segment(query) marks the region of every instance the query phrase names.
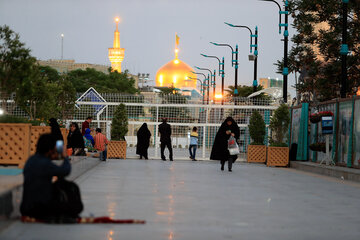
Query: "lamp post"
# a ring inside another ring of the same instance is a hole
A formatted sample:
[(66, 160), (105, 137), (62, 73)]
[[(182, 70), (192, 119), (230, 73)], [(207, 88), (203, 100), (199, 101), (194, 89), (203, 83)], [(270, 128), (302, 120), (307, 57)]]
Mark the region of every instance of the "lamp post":
[(64, 34), (61, 34), (61, 60), (63, 60), (63, 46)]
[[(261, 1), (272, 2), (276, 4), (278, 6), (279, 10), (279, 32), (281, 35), (281, 27), (284, 27), (284, 35), (283, 33), (284, 39), (284, 65), (282, 75), (283, 73), (283, 99), (286, 104), (287, 101), (287, 90), (288, 72), (289, 74), (288, 67), (288, 40), (288, 35), (289, 37), (288, 28), (288, 17), (289, 13), (288, 8), (288, 0), (284, 0), (284, 11), (281, 10), (281, 6), (274, 0), (259, 0)], [(285, 23), (281, 23), (281, 15), (284, 14), (285, 16)]]
[(349, 0), (342, 0), (342, 43), (340, 52), (341, 56), (342, 67), (341, 68), (341, 85), (340, 94), (341, 98), (345, 98), (346, 96), (347, 82), (347, 56), (348, 52), (347, 37), (347, 22), (348, 4)]
[(215, 78), (216, 74), (216, 70), (215, 69), (213, 73), (210, 69), (204, 68), (200, 68), (196, 66), (194, 66), (196, 69), (201, 70), (208, 71), (210, 72), (210, 76), (213, 77), (208, 81), (210, 81), (208, 89), (208, 97), (210, 94), (210, 87), (212, 84), (213, 88), (213, 98), (215, 101), (215, 89), (216, 85), (215, 83), (216, 79)]
[[(238, 81), (238, 45), (236, 45), (236, 49), (234, 52), (234, 49), (228, 44), (220, 44), (212, 42), (209, 42), (212, 44), (216, 46), (225, 46), (229, 47), (232, 51), (232, 66), (234, 66), (235, 70), (235, 85), (234, 94), (236, 98), (238, 94), (238, 90), (237, 88), (238, 84), (237, 79)], [(234, 56), (235, 54), (235, 58), (234, 60)], [(236, 101), (235, 102), (236, 104)]]
[[(224, 67), (224, 57), (223, 57), (221, 62), (220, 59), (218, 57), (214, 56), (210, 56), (203, 54), (199, 54), (202, 56), (210, 58), (214, 58), (218, 60), (219, 64), (219, 76), (221, 73), (222, 78), (221, 93), (221, 95), (224, 96), (224, 74), (225, 76)], [(222, 97), (221, 103), (223, 106), (223, 100), (224, 98)]]
[(203, 96), (202, 99), (202, 103), (204, 106), (205, 91), (204, 87), (205, 87), (203, 83), (203, 81), (201, 81), (201, 80), (197, 78), (193, 78), (189, 76), (187, 77), (191, 80), (195, 80), (199, 81), (201, 85), (201, 89), (200, 89)]
[[(228, 23), (224, 23), (231, 27), (244, 28), (249, 30), (250, 32), (250, 53), (252, 53), (252, 48), (254, 48), (254, 57), (255, 55), (254, 59), (251, 58), (253, 55), (249, 55), (249, 61), (254, 60), (254, 72), (253, 85), (253, 89), (255, 93), (257, 90), (258, 83), (257, 80), (257, 67), (258, 49), (258, 28), (256, 25), (255, 30), (255, 34), (253, 34), (252, 30), (247, 26), (239, 25), (235, 25)], [(252, 44), (252, 40), (253, 36), (255, 39), (255, 44)]]
[[(191, 71), (191, 73), (195, 74), (199, 74), (204, 76), (204, 78), (205, 78), (203, 82), (203, 86), (205, 86), (209, 88), (209, 74), (207, 78), (205, 74)], [(207, 100), (207, 104), (209, 104), (209, 95), (208, 93)], [(206, 83), (207, 80), (207, 85)], [(209, 89), (208, 92), (209, 94)]]

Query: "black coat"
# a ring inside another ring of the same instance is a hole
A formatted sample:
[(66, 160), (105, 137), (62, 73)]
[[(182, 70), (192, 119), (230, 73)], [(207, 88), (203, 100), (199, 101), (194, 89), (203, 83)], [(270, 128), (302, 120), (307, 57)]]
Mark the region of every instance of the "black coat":
[(142, 155), (143, 156), (147, 156), (147, 152), (148, 146), (149, 148), (151, 134), (148, 128), (146, 123), (144, 123), (140, 128), (137, 133), (137, 141), (136, 154)]
[[(228, 149), (228, 139), (229, 139), (231, 135), (226, 134), (226, 131), (230, 130), (231, 132), (235, 134), (235, 138), (237, 142), (240, 136), (240, 131), (238, 126), (234, 119), (230, 117), (228, 117), (222, 124), (217, 133), (215, 137), (214, 143), (212, 149), (210, 157), (210, 159), (215, 160), (223, 160), (221, 159), (227, 160), (231, 157), (234, 162), (237, 158), (238, 157), (235, 155), (230, 155)], [(227, 125), (227, 121), (231, 121), (232, 123), (231, 125)]]
[(84, 144), (83, 135), (81, 133), (79, 128), (77, 124), (76, 123), (76, 128), (74, 132), (72, 132), (70, 131), (67, 137), (67, 148), (84, 148)]
[(51, 118), (50, 120), (49, 118), (49, 124), (51, 127), (51, 135), (56, 139), (54, 140), (59, 140), (63, 141), (63, 137), (61, 132), (59, 124), (58, 124), (56, 119), (55, 118)]
[(25, 165), (23, 173), (24, 176), (23, 193), (20, 209), (22, 215), (34, 216), (35, 218), (39, 214), (37, 211), (43, 208), (45, 209), (51, 205), (53, 200), (53, 194), (52, 180), (53, 176), (64, 177), (68, 175), (71, 170), (71, 166), (69, 162), (68, 158), (65, 158), (63, 164), (59, 166), (55, 164), (48, 158), (44, 156), (39, 154), (35, 154), (28, 159)]
[(164, 122), (160, 124), (159, 127), (160, 138), (160, 142), (165, 143), (171, 143), (171, 126), (165, 122)]

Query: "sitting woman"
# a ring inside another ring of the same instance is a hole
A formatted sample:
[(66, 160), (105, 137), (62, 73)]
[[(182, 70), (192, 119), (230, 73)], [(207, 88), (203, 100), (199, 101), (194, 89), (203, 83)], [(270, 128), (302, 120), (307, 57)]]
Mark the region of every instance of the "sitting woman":
[(86, 155), (84, 149), (84, 140), (80, 130), (77, 123), (71, 123), (70, 127), (70, 131), (67, 137), (67, 146), (68, 150), (70, 147), (72, 150), (73, 155), (77, 156), (81, 156)]
[(88, 152), (91, 152), (95, 151), (94, 144), (95, 144), (93, 136), (90, 133), (91, 131), (88, 127), (85, 131), (85, 135), (83, 136), (85, 147), (86, 149), (87, 147)]

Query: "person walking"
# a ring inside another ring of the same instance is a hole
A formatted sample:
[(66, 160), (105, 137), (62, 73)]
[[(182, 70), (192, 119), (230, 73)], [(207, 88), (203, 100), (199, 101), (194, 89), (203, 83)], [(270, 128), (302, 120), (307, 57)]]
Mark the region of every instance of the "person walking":
[(237, 155), (230, 155), (229, 151), (228, 150), (228, 140), (232, 135), (238, 142), (238, 140), (240, 136), (240, 131), (238, 126), (234, 119), (231, 117), (227, 117), (219, 129), (215, 137), (214, 143), (212, 149), (210, 157), (210, 159), (215, 160), (220, 160), (221, 162), (221, 171), (225, 170), (224, 169), (225, 162), (228, 161), (228, 169), (230, 173), (232, 170), (232, 166), (233, 162), (237, 159)]
[(99, 128), (96, 128), (95, 145), (95, 149), (100, 152), (100, 160), (105, 161), (106, 161), (107, 157), (107, 146), (106, 146), (109, 142), (105, 135), (101, 133), (103, 131)]
[(196, 156), (196, 152), (198, 143), (198, 137), (197, 128), (195, 127), (194, 126), (190, 135), (190, 142), (189, 149), (190, 159), (192, 159), (192, 161), (197, 161), (195, 157)]
[(151, 134), (147, 126), (147, 123), (143, 123), (143, 124), (140, 128), (137, 133), (137, 141), (136, 154), (140, 155), (140, 158), (141, 160), (143, 156), (147, 161), (148, 157), (148, 146), (149, 148)]
[(169, 152), (169, 157), (170, 161), (173, 161), (173, 154), (171, 142), (171, 127), (167, 122), (167, 118), (163, 118), (162, 121), (162, 122), (159, 126), (160, 139), (161, 145), (161, 159), (164, 161), (166, 161), (165, 155), (164, 154), (165, 146), (168, 148)]
[(92, 121), (92, 117), (90, 116), (82, 123), (81, 132), (84, 137), (86, 129), (90, 129), (90, 124)]
[(68, 150), (70, 147), (72, 150), (72, 154), (76, 156), (82, 156), (86, 155), (85, 151), (84, 150), (84, 142), (83, 137), (78, 126), (78, 124), (73, 122), (73, 123), (70, 124), (70, 129), (69, 133), (67, 137), (67, 146)]

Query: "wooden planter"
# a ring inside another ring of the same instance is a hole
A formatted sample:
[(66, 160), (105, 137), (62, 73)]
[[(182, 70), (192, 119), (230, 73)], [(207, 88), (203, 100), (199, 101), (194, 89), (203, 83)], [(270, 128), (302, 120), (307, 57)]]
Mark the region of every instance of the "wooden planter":
[(107, 147), (107, 157), (108, 159), (113, 158), (119, 158), (126, 159), (126, 150), (127, 146), (126, 141), (110, 141)]
[(0, 123), (0, 164), (13, 165), (18, 165), (18, 167), (23, 168), (24, 165), (29, 156), (30, 150), (30, 146), (31, 124)]
[(284, 167), (288, 166), (289, 162), (289, 148), (287, 147), (268, 147), (267, 152), (267, 166), (277, 166)]
[(264, 163), (266, 162), (266, 158), (267, 148), (265, 145), (248, 145), (247, 154), (247, 162), (252, 163)]

